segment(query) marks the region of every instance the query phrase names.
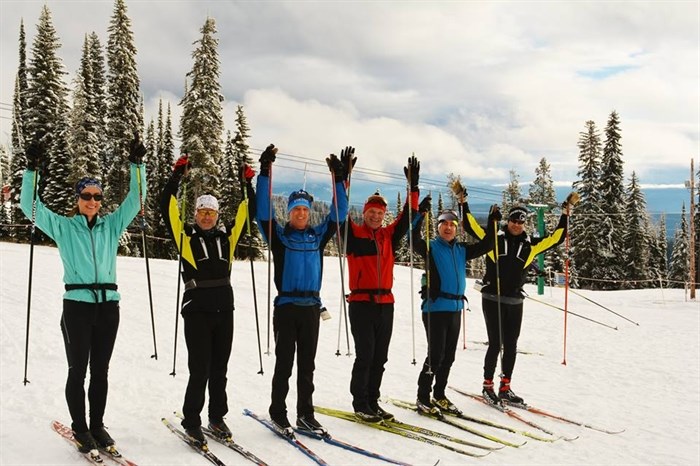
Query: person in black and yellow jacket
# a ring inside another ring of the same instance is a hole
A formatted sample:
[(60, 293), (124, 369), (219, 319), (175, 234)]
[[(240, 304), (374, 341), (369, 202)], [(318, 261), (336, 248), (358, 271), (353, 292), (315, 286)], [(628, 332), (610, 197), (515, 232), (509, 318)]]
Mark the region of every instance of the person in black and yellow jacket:
[[(492, 251), (488, 253), (486, 261), (486, 271), (483, 278), (482, 305), (489, 343), (484, 362), (482, 394), (488, 403), (497, 404), (502, 402), (518, 404), (524, 401), (512, 391), (510, 384), (516, 359), (517, 343), (520, 334), (523, 314), (523, 303), (525, 295), (522, 289), (526, 279), (528, 267), (532, 264), (536, 256), (562, 243), (566, 238), (568, 219), (568, 198), (564, 205), (559, 222), (551, 234), (542, 238), (534, 238), (527, 234), (524, 227), (528, 212), (527, 207), (516, 205), (509, 210), (506, 224), (497, 233), (498, 240)], [(466, 214), (465, 231), (477, 239), (483, 238), (486, 233), (476, 220), (465, 203)], [(501, 346), (503, 350), (499, 391), (495, 393), (493, 380)], [(455, 193), (466, 197), (466, 190), (460, 186), (462, 191)], [(494, 259), (496, 250), (498, 254), (498, 266)], [(572, 198), (571, 205), (575, 203)]]
[[(219, 224), (219, 206), (217, 198), (210, 194), (201, 195), (196, 199), (194, 224), (187, 224), (182, 221), (177, 202), (177, 192), (182, 178), (188, 174), (192, 165), (185, 154), (176, 161), (173, 173), (164, 188), (161, 199), (161, 214), (181, 254), (182, 274), (185, 289), (182, 301), (181, 313), (184, 320), (184, 331), (188, 354), (189, 379), (184, 400), (182, 425), (188, 435), (202, 445), (207, 444), (201, 428), (200, 414), (204, 406), (205, 392), (208, 384), (209, 398), (208, 413), (209, 429), (222, 438), (231, 437), (231, 431), (223, 420), (228, 411), (226, 388), (227, 380), (227, 368), (232, 346), (234, 298), (230, 278), (231, 266), (235, 248), (245, 226), (248, 213), (247, 199), (242, 202), (235, 219), (231, 224)], [(252, 191), (250, 182), (255, 173), (250, 167), (245, 166), (245, 189)]]

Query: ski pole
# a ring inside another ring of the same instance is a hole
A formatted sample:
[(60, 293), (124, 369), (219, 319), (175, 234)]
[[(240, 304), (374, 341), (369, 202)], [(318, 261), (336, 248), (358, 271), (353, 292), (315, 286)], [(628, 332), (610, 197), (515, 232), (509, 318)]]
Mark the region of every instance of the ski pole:
[(572, 289), (571, 288), (570, 292), (576, 295), (581, 297), (589, 302), (610, 312), (638, 326), (640, 325), (640, 324), (618, 313), (587, 297), (583, 295), (579, 292), (577, 292)]
[[(464, 202), (464, 193), (463, 188), (460, 190), (459, 203), (459, 207), (458, 212), (460, 217), (459, 226), (459, 235), (461, 240), (464, 241), (464, 219), (465, 217), (463, 212), (462, 205)], [(463, 344), (463, 350), (467, 350), (466, 329), (466, 319), (467, 305), (463, 302), (462, 317), (462, 322)]]
[(526, 296), (526, 298), (553, 308), (569, 314), (597, 324), (614, 330), (618, 330), (618, 328), (579, 314), (573, 312), (544, 301), (539, 300), (535, 298), (529, 297), (531, 296)]
[[(339, 269), (340, 273), (342, 311), (344, 315), (347, 311), (346, 307), (347, 304), (344, 298), (345, 296), (345, 289), (344, 282), (345, 284), (343, 261), (343, 255), (342, 251), (343, 247), (343, 242), (340, 233), (339, 212), (335, 176), (335, 172), (331, 170), (331, 175), (333, 190), (332, 188), (333, 201), (336, 212), (336, 232), (338, 248)], [(347, 355), (350, 355), (349, 348), (349, 342), (348, 344), (348, 351)], [(339, 355), (339, 351), (337, 351), (335, 355)]]
[(504, 350), (503, 345), (502, 312), (501, 305), (501, 296), (500, 275), (499, 258), (498, 235), (498, 221), (494, 219), (494, 259), (496, 271), (497, 304), (497, 305), (499, 336), (499, 355), (501, 371), (501, 378), (503, 375), (503, 354)]
[(23, 384), (25, 385), (30, 382), (27, 377), (28, 365), (29, 334), (30, 324), (31, 296), (32, 287), (33, 265), (34, 246), (36, 226), (36, 206), (37, 200), (38, 172), (38, 167), (35, 167), (32, 194), (32, 212), (30, 236), (30, 248), (29, 267), (26, 322), (25, 350), (24, 371), (24, 375)]
[(271, 162), (269, 165), (269, 175), (268, 198), (269, 207), (268, 214), (268, 229), (267, 236), (268, 240), (267, 261), (267, 346), (265, 354), (270, 356), (270, 330), (271, 308), (271, 259), (272, 237), (273, 210), (272, 205), (272, 191), (273, 179), (272, 175), (273, 173)]
[(186, 203), (187, 193), (187, 184), (186, 180), (183, 184), (181, 195), (180, 228), (180, 235), (178, 249), (178, 262), (177, 285), (176, 297), (175, 316), (174, 347), (173, 354), (173, 367), (172, 371), (169, 375), (175, 377), (176, 373), (176, 364), (177, 342), (178, 332), (180, 297), (180, 287), (181, 281), (180, 277), (182, 268), (182, 255), (184, 236)]
[[(259, 322), (258, 311), (257, 297), (255, 281), (254, 262), (253, 254), (251, 254), (253, 242), (253, 237), (251, 227), (250, 218), (248, 214), (246, 214), (246, 222), (249, 246), (249, 250), (248, 252), (250, 264), (253, 296), (257, 339), (259, 358), (260, 369), (258, 374), (264, 375), (262, 357)], [(247, 184), (245, 181), (245, 177), (242, 177), (242, 188), (244, 200), (247, 209), (249, 200), (247, 193)]]
[(569, 218), (570, 210), (569, 205), (567, 202), (566, 211), (567, 217), (565, 245), (565, 254), (566, 258), (564, 263), (565, 269), (565, 280), (564, 303), (564, 324), (563, 347), (563, 356), (562, 365), (566, 365), (567, 334), (568, 312), (568, 308), (569, 276), (569, 260), (570, 262), (569, 253), (570, 242), (569, 227)]
[(430, 209), (426, 214), (426, 229), (425, 233), (426, 249), (425, 267), (426, 273), (426, 307), (427, 317), (426, 315), (427, 322), (428, 370), (426, 371), (426, 375), (433, 376), (432, 365), (431, 336), (430, 295), (430, 238), (431, 216)]
[(143, 198), (143, 192), (140, 167), (141, 166), (137, 165), (137, 174), (139, 193), (141, 223), (142, 241), (142, 245), (146, 268), (147, 282), (152, 328), (154, 354), (150, 357), (158, 360), (156, 341), (155, 323), (151, 281), (150, 273), (149, 260), (146, 238), (146, 226), (147, 228)]
[[(339, 320), (337, 349), (336, 356), (340, 355), (339, 346), (340, 348), (341, 326), (341, 322), (344, 321), (345, 325), (345, 330), (347, 351), (346, 356), (351, 356), (352, 354), (350, 350), (349, 335), (349, 327), (347, 306), (343, 305), (341, 308), (343, 313), (343, 318)], [(347, 242), (349, 225), (351, 221), (349, 212), (344, 226), (343, 241), (343, 256), (341, 277), (344, 272), (346, 262)], [(353, 168), (353, 163), (351, 162), (347, 168), (348, 170), (348, 177), (346, 185), (348, 202), (348, 206), (350, 205), (351, 185), (351, 180)], [(347, 302), (345, 294), (340, 297), (344, 304)]]
[(412, 338), (412, 360), (411, 364), (415, 366), (417, 364), (416, 359), (416, 349), (415, 326), (415, 315), (414, 292), (414, 280), (413, 273), (414, 269), (413, 256), (413, 230), (410, 186), (411, 183), (410, 178), (410, 169), (408, 173), (406, 205), (408, 205), (408, 215), (409, 227), (408, 231), (409, 253), (410, 281), (410, 296), (411, 316)]

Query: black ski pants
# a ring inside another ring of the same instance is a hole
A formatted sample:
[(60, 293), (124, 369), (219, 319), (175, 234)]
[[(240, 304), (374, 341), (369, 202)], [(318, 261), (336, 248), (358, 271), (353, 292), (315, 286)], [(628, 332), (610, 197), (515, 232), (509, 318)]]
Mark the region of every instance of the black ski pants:
[(275, 307), (273, 315), (273, 327), (275, 342), (275, 353), (276, 359), (274, 372), (272, 380), (271, 401), (269, 412), (273, 419), (287, 414), (286, 399), (289, 389), (289, 380), (291, 376), (294, 363), (295, 351), (297, 358), (297, 400), (296, 407), (297, 417), (314, 415), (313, 403), (315, 359), (318, 341), (320, 323), (320, 306), (300, 306), (292, 304), (287, 304)]
[(384, 366), (388, 359), (388, 351), (393, 329), (394, 303), (383, 304), (367, 302), (349, 302), (349, 315), (356, 356), (353, 366), (350, 387), (350, 391), (353, 397), (353, 407), (355, 411), (365, 411), (375, 405), (380, 396), (380, 388), (384, 371)]
[(184, 418), (182, 424), (184, 428), (196, 427), (202, 425), (200, 414), (204, 406), (206, 389), (208, 384), (209, 399), (208, 414), (209, 419), (219, 423), (228, 412), (226, 386), (227, 382), (227, 371), (232, 345), (234, 327), (233, 318), (233, 311), (221, 312), (189, 312), (184, 315), (184, 331), (188, 354), (189, 381), (186, 389), (183, 407)]
[(82, 433), (87, 431), (84, 383), (88, 366), (90, 370), (90, 379), (88, 392), (90, 428), (102, 427), (108, 389), (108, 369), (116, 338), (120, 318), (118, 301), (110, 301), (97, 304), (63, 299), (63, 311), (60, 323), (68, 362), (68, 375), (65, 390), (65, 395), (72, 421), (73, 432)]
[(435, 379), (435, 384), (433, 389), (434, 399), (445, 399), (445, 391), (451, 367), (454, 361), (461, 325), (461, 312), (423, 312), (422, 319), (428, 343), (428, 353), (418, 379), (418, 389), (417, 398), (425, 402), (430, 400), (431, 387)]
[[(500, 310), (501, 314), (500, 325), (502, 329), (503, 339), (502, 373), (504, 377), (511, 378), (516, 359), (517, 343), (520, 334), (523, 314), (523, 303), (512, 304), (500, 303)], [(499, 328), (499, 302), (482, 299), (482, 306), (489, 343), (484, 362), (484, 379), (493, 379), (501, 345), (501, 338)]]

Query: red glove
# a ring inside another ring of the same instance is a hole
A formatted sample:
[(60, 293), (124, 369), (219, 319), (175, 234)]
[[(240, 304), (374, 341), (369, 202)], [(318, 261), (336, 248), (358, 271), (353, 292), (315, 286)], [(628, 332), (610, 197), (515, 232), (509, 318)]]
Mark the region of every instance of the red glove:
[(191, 162), (189, 162), (187, 153), (179, 157), (175, 163), (173, 169), (174, 173), (181, 175), (184, 175), (187, 169), (191, 168), (192, 166)]
[(246, 182), (250, 182), (255, 175), (255, 172), (249, 165), (245, 164), (244, 167), (244, 174), (243, 174), (246, 181)]

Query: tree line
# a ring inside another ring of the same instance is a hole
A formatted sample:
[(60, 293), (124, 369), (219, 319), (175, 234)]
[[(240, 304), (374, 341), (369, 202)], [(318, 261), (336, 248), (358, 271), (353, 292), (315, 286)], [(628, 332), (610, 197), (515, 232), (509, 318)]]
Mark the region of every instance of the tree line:
[[(235, 133), (225, 132), (216, 22), (208, 17), (201, 28), (201, 37), (193, 43), (192, 65), (180, 103), (182, 110), (177, 137), (181, 145), (176, 153), (170, 102), (159, 101), (157, 118), (146, 122), (136, 58), (137, 52), (125, 1), (115, 0), (104, 48), (96, 32), (85, 33), (79, 67), (68, 86), (65, 81), (67, 75), (58, 52), (61, 45), (47, 6), (42, 6), (29, 54), (23, 20), (19, 24), (18, 64), (12, 103), (12, 130), (10, 146), (0, 145), (0, 182), (9, 197), (0, 210), (0, 239), (28, 242), (30, 221), (19, 210), (19, 191), (26, 160), (24, 151), (29, 141), (40, 141), (44, 150), (39, 193), (46, 205), (55, 212), (66, 213), (74, 204), (73, 185), (81, 176), (98, 176), (105, 187), (104, 214), (114, 210), (125, 196), (128, 188), (128, 150), (134, 133), (142, 134), (147, 148), (148, 198), (142, 213), (121, 239), (120, 254), (143, 256), (139, 230), (145, 229), (150, 257), (173, 258), (177, 254), (170, 242), (158, 208), (159, 196), (171, 172), (173, 160), (181, 153), (187, 153), (194, 166), (188, 179), (186, 193), (180, 194), (182, 211), (190, 218), (195, 197), (209, 191), (220, 199), (221, 218), (232, 219), (243, 197), (238, 175), (245, 164), (254, 165), (249, 141), (250, 131), (242, 105), (235, 111)], [(700, 211), (689, 220), (683, 203), (680, 228), (676, 229), (669, 254), (664, 217), (652, 223), (636, 173), (624, 180), (620, 117), (612, 110), (601, 136), (594, 121), (587, 121), (578, 139), (579, 159), (578, 179), (571, 186), (582, 196), (570, 219), (570, 269), (572, 286), (594, 289), (613, 289), (670, 286), (683, 288), (690, 280), (690, 260), (696, 261), (696, 283), (700, 274), (700, 246), (690, 258), (689, 222), (694, 222), (696, 244), (700, 244)], [(558, 205), (549, 163), (543, 157), (535, 169), (534, 178), (525, 196), (517, 173), (511, 170), (509, 183), (502, 193), (501, 209), (505, 212), (515, 204), (546, 206), (546, 230), (550, 231), (557, 222)], [(240, 242), (236, 258), (262, 257), (262, 242), (253, 222), (251, 235)], [(566, 252), (561, 247), (546, 254), (544, 272), (562, 272)], [(434, 211), (455, 207), (456, 200), (448, 191), (446, 200), (440, 191)], [(286, 217), (286, 198), (274, 196), (275, 211), (280, 219)], [(406, 239), (397, 253), (397, 261), (407, 263), (412, 260)], [(311, 219), (327, 214), (330, 205), (315, 201)], [(386, 221), (392, 221), (404, 205), (399, 191), (394, 212), (388, 212)], [(327, 253), (338, 254), (338, 243), (331, 241)], [(483, 260), (470, 264), (476, 275), (483, 266)], [(460, 177), (447, 174), (445, 187)], [(535, 221), (531, 218), (528, 230), (537, 235)], [(361, 213), (351, 210), (351, 215), (358, 219)]]

